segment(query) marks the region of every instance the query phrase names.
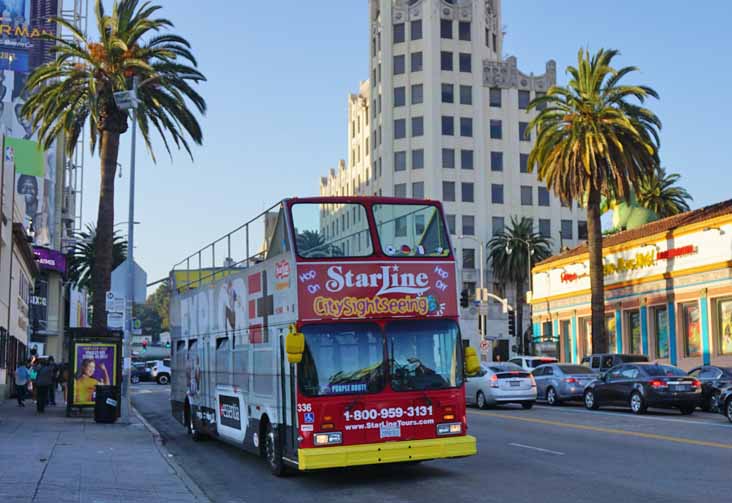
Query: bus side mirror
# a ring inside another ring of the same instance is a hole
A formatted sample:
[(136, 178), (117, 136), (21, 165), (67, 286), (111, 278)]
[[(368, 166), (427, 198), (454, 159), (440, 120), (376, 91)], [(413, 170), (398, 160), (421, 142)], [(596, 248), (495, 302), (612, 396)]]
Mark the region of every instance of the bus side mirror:
[(477, 373), (480, 369), (480, 362), (477, 353), (475, 349), (471, 347), (465, 347), (465, 368), (468, 375), (473, 375)]
[(304, 333), (292, 331), (286, 336), (286, 343), (285, 343), (288, 360), (289, 363), (295, 364), (300, 363), (304, 351), (305, 341)]

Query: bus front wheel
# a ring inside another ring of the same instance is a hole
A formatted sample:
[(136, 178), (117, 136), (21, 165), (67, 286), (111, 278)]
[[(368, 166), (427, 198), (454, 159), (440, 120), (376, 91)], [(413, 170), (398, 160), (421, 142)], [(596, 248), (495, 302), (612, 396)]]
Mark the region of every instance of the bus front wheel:
[(268, 464), (273, 475), (277, 476), (281, 476), (285, 475), (285, 467), (282, 455), (281, 443), (271, 423), (267, 424), (265, 439), (265, 456)]

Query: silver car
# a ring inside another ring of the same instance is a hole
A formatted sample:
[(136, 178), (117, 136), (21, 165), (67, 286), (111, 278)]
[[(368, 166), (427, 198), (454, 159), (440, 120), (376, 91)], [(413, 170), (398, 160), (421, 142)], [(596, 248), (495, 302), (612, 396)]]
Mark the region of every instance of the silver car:
[(468, 376), (466, 384), (466, 400), (468, 404), (474, 404), (481, 408), (508, 403), (520, 403), (524, 409), (530, 409), (536, 401), (537, 395), (535, 381), (531, 374), (515, 364), (507, 362), (488, 362), (481, 365), (481, 370), (473, 376)]
[(537, 395), (539, 400), (545, 400), (550, 405), (559, 405), (564, 401), (583, 400), (585, 387), (597, 377), (590, 368), (581, 365), (552, 363), (539, 366), (532, 372), (537, 385)]

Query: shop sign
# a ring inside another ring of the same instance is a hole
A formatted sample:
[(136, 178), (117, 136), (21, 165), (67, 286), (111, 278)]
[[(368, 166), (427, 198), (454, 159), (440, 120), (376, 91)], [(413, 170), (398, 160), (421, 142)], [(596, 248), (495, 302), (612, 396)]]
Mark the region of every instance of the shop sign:
[(670, 260), (679, 257), (693, 254), (697, 252), (697, 247), (693, 245), (684, 246), (684, 247), (669, 249), (664, 251), (657, 254), (657, 260)]

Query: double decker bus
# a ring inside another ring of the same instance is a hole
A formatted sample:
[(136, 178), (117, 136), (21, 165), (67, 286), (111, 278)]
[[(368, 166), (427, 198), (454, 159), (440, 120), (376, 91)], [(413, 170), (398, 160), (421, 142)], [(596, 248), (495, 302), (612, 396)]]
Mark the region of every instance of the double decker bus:
[(439, 201), (366, 197), (287, 198), (249, 222), (180, 262), (171, 272), (170, 324), (172, 341), (171, 411), (194, 438), (213, 437), (264, 457), (276, 476), (288, 469), (306, 470), (470, 456), (476, 453), (476, 439), (467, 433), (464, 385), (465, 368), (477, 367), (477, 354), (462, 344), (458, 322), (456, 265)]

